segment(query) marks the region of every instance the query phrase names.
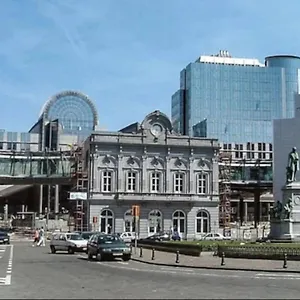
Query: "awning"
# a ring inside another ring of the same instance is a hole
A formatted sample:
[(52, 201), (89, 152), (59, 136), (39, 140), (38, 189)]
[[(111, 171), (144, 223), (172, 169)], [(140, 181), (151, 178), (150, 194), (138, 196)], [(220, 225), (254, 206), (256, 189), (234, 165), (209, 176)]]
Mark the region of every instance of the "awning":
[(25, 190), (29, 188), (33, 186), (31, 185), (3, 185), (1, 186), (0, 187), (0, 197), (7, 197), (20, 191)]

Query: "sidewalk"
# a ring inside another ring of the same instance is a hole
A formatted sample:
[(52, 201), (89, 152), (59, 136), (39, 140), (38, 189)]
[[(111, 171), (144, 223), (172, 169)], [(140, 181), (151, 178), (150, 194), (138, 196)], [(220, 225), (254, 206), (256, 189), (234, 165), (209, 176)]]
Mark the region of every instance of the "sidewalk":
[(132, 260), (143, 263), (166, 266), (182, 267), (187, 268), (212, 269), (238, 270), (245, 271), (272, 272), (279, 272), (300, 273), (300, 261), (287, 261), (287, 268), (283, 268), (284, 260), (256, 260), (225, 258), (225, 265), (221, 267), (221, 258), (214, 256), (212, 252), (202, 252), (200, 257), (196, 257), (181, 255), (179, 255), (179, 263), (175, 263), (176, 257), (176, 253), (171, 253), (155, 251), (155, 259), (153, 260), (151, 259), (152, 255), (152, 251), (148, 249), (143, 249), (143, 257), (139, 258), (140, 250), (138, 247), (135, 255), (134, 246), (132, 249)]

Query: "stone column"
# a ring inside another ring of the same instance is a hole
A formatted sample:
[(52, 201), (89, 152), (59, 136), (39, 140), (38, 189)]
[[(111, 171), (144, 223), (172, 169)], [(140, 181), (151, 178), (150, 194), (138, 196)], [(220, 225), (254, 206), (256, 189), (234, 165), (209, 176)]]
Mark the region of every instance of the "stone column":
[(39, 214), (41, 215), (43, 212), (43, 185), (40, 185), (39, 187), (40, 191), (39, 192)]
[[(194, 186), (195, 188), (194, 181), (194, 159), (191, 157), (189, 160), (189, 185), (187, 185), (189, 190), (188, 189), (187, 193), (194, 194), (196, 193), (195, 189)], [(210, 194), (210, 191), (207, 192)], [(209, 186), (210, 188), (210, 185)]]
[(59, 206), (59, 185), (55, 185), (55, 200), (54, 209), (55, 215), (55, 219), (58, 220)]
[(147, 156), (142, 156), (142, 165), (141, 176), (142, 174), (141, 182), (141, 186), (140, 190), (142, 193), (146, 193), (149, 192), (148, 186), (147, 173)]
[(259, 212), (260, 216), (259, 214), (259, 220), (264, 221), (266, 220), (263, 220), (263, 204), (261, 201), (259, 204), (260, 208), (259, 206)]
[[(22, 204), (21, 207), (21, 212), (24, 213), (25, 211), (25, 204)], [(25, 215), (23, 213), (21, 217), (23, 219), (25, 219)]]
[(268, 215), (267, 221), (270, 222), (270, 202), (268, 202), (267, 205), (267, 217)]
[[(117, 178), (117, 191), (120, 192), (123, 190), (122, 185), (122, 180), (123, 172), (122, 174), (123, 168), (123, 157), (122, 155), (118, 155), (118, 166), (117, 173), (118, 171)], [(126, 185), (126, 180), (124, 181), (125, 183)]]
[(248, 220), (248, 203), (246, 202), (244, 202), (244, 221), (247, 222)]
[(237, 220), (235, 221), (240, 222), (241, 215), (240, 214), (240, 202), (238, 202), (240, 201), (236, 202), (236, 216)]
[(170, 158), (168, 157), (166, 157), (166, 171), (165, 178), (166, 188), (165, 186), (166, 193), (171, 193), (171, 187), (170, 180), (172, 180), (172, 174), (170, 172)]

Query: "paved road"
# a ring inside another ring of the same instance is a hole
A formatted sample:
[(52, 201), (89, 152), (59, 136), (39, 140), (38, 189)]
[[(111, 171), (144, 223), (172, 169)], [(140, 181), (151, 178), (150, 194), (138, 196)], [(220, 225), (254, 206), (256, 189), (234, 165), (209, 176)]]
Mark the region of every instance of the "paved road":
[(32, 248), (29, 243), (15, 243), (11, 246), (0, 246), (0, 299), (15, 298), (35, 299), (39, 298), (66, 299), (72, 298), (79, 299), (95, 298), (102, 299), (162, 299), (166, 298), (181, 299), (217, 298), (246, 299), (277, 299), (298, 299), (300, 291), (300, 275), (295, 274), (261, 273), (256, 272), (193, 270), (189, 269), (151, 266), (135, 262), (126, 262), (119, 261), (105, 262), (87, 261), (85, 255), (50, 254), (48, 247)]

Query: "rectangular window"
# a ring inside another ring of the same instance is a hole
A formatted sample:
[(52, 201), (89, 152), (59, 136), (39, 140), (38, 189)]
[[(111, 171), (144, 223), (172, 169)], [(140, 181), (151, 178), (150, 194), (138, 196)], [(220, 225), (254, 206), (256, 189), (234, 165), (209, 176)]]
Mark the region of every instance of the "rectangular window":
[(136, 179), (137, 175), (136, 172), (128, 172), (127, 181), (127, 191), (130, 192), (135, 192), (136, 190)]
[(112, 172), (110, 171), (103, 171), (102, 174), (102, 192), (111, 192), (112, 190)]
[(208, 174), (204, 173), (199, 173), (197, 177), (198, 177), (197, 180), (197, 193), (200, 194), (207, 194), (208, 190), (207, 192), (208, 188), (207, 190), (208, 184)]
[(17, 150), (17, 133), (15, 132), (7, 132), (7, 150)]
[(151, 172), (151, 192), (160, 192), (160, 176), (161, 174), (157, 172), (153, 172), (152, 174)]
[(25, 151), (30, 150), (30, 133), (21, 133), (21, 145), (20, 149), (21, 151)]
[(0, 150), (3, 150), (4, 134), (5, 131), (4, 130), (0, 130)]
[(184, 190), (184, 174), (182, 173), (176, 173), (174, 176), (174, 192), (177, 193), (182, 193)]

